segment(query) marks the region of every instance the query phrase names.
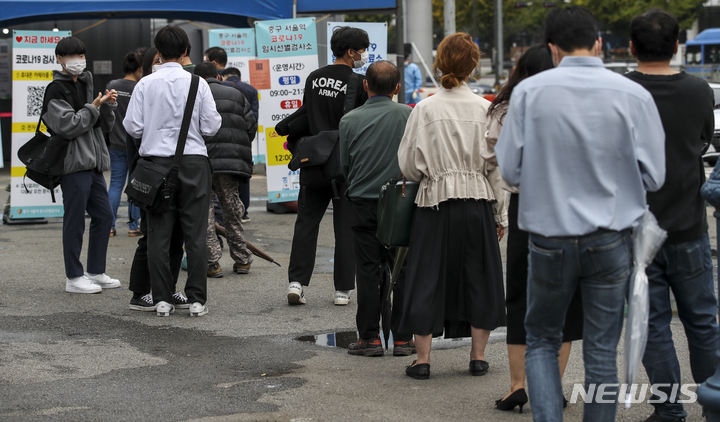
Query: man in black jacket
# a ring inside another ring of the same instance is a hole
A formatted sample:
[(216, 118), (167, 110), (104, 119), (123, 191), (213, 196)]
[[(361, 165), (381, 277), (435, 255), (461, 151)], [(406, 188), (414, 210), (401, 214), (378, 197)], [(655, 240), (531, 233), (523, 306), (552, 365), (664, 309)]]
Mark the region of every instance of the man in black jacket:
[[(351, 223), (354, 213), (344, 194), (348, 186), (343, 177), (336, 183), (337, 193), (332, 186), (314, 187), (304, 186), (302, 170), (300, 176), (301, 186), (298, 199), (298, 212), (294, 233), (288, 273), (289, 283), (287, 297), (290, 305), (305, 304), (304, 290), (309, 284), (314, 267), (320, 223), (331, 200), (333, 204), (333, 221), (335, 236), (334, 271), (335, 305), (343, 306), (348, 304), (350, 292), (355, 286), (355, 264)], [(360, 68), (368, 61), (369, 36), (363, 29), (348, 27), (339, 27), (334, 30), (330, 43), (336, 59), (334, 63), (314, 71), (307, 77), (302, 107), (276, 126), (277, 133), (288, 138), (288, 146), (292, 151), (297, 140), (302, 136), (315, 135), (323, 131), (337, 130), (344, 111), (345, 98), (348, 92), (348, 84), (354, 68)], [(357, 78), (355, 108), (364, 104), (368, 97), (362, 86), (364, 78)]]
[[(212, 189), (217, 196), (222, 208), (227, 240), (229, 245), (231, 256), (235, 262), (233, 271), (240, 274), (247, 274), (253, 259), (245, 241), (241, 219), (244, 212), (244, 207), (238, 196), (238, 185), (241, 180), (248, 180), (252, 173), (252, 160), (251, 143), (257, 128), (257, 123), (248, 100), (237, 90), (223, 85), (217, 78), (217, 69), (213, 63), (204, 63), (196, 66), (194, 74), (208, 81), (218, 111), (222, 117), (222, 126), (215, 136), (205, 138), (209, 158), (213, 168)], [(222, 253), (215, 231), (215, 224), (212, 200), (209, 205), (207, 238), (208, 246), (208, 277), (222, 277), (223, 273), (218, 262)]]
[(705, 144), (710, 142), (714, 129), (714, 94), (706, 81), (685, 73), (671, 69), (670, 62), (678, 47), (679, 23), (669, 12), (653, 9), (632, 20), (631, 27), (631, 51), (638, 63), (638, 70), (624, 75), (646, 88), (651, 93), (660, 114), (665, 134), (666, 179), (663, 187), (655, 192), (648, 192), (647, 200), (650, 210), (657, 218), (659, 225), (669, 233), (666, 241), (647, 269), (650, 305), (647, 343), (643, 361), (651, 385), (658, 387), (651, 401), (656, 410), (645, 422), (684, 422), (687, 416), (677, 391), (681, 383), (681, 374), (670, 327), (673, 312), (669, 298), (671, 289), (676, 302), (678, 318), (682, 321), (690, 353), (690, 366), (695, 384), (700, 384), (715, 373), (718, 361), (716, 355), (720, 342), (711, 248), (709, 240), (705, 202), (701, 196), (700, 189), (705, 180), (705, 171), (701, 156)]

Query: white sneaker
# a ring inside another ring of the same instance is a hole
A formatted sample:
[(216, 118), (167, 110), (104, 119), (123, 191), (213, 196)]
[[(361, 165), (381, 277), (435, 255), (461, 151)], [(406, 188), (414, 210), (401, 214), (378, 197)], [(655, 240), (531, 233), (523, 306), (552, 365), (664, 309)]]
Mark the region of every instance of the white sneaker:
[(95, 284), (85, 276), (73, 278), (66, 278), (66, 291), (72, 293), (83, 293), (88, 294), (101, 293), (102, 289), (100, 286)]
[(157, 316), (165, 317), (170, 315), (170, 314), (174, 312), (174, 306), (164, 301), (159, 301), (156, 307), (156, 310)]
[(121, 284), (119, 280), (110, 278), (110, 277), (103, 273), (103, 274), (92, 275), (86, 272), (85, 277), (89, 279), (93, 283), (105, 289), (120, 288)]
[(336, 291), (335, 293), (335, 297), (334, 304), (338, 306), (343, 306), (348, 305), (351, 291)]
[(207, 314), (208, 313), (208, 309), (205, 305), (198, 302), (194, 302), (194, 303), (190, 305), (189, 312), (190, 316), (193, 317), (199, 317)]
[(298, 282), (290, 282), (287, 295), (288, 303), (292, 305), (303, 304), (307, 303), (304, 297), (303, 286)]

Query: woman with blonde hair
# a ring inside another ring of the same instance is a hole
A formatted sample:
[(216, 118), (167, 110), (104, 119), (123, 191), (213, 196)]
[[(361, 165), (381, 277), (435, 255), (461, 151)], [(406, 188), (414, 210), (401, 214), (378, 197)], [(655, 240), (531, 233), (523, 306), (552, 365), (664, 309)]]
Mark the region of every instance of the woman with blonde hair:
[(480, 147), (488, 126), (487, 111), (491, 103), (472, 92), (466, 82), (478, 64), (480, 55), (479, 48), (468, 34), (456, 33), (444, 39), (438, 48), (435, 69), (440, 71), (442, 88), (433, 96), (419, 103), (410, 115), (398, 154), (400, 168), (407, 179), (420, 182), (408, 256), (405, 301), (399, 332), (414, 333), (418, 357), (406, 370), (407, 375), (416, 379), (429, 379), (431, 342), (433, 335), (445, 334), (445, 338), (472, 337), (470, 371), (471, 375), (485, 375), (489, 367), (484, 354), (490, 331), (506, 323), (504, 300), (502, 267), (499, 243), (507, 225), (507, 193), (501, 189), (501, 176), (498, 168), (487, 163), (480, 155)]

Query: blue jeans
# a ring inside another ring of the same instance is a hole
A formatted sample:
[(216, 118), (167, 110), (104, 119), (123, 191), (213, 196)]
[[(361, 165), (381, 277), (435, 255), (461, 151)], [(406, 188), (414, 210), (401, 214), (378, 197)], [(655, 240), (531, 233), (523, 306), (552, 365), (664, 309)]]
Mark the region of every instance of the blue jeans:
[(604, 399), (610, 403), (598, 403), (594, 399), (584, 405), (584, 421), (615, 421), (618, 387), (616, 360), (618, 341), (623, 327), (625, 297), (631, 272), (632, 245), (630, 230), (619, 232), (601, 230), (587, 235), (576, 237), (550, 238), (530, 233), (529, 245), (528, 304), (525, 322), (527, 335), (526, 368), (533, 415), (535, 422), (562, 421), (563, 397), (558, 357), (563, 335), (562, 330), (567, 309), (578, 285), (581, 289), (584, 312), (584, 328), (583, 349), (585, 368), (585, 387), (587, 392), (590, 384), (615, 384), (605, 390)]
[[(127, 153), (124, 151), (119, 151), (110, 149), (109, 153), (111, 161), (111, 178), (108, 193), (110, 200), (111, 207), (114, 216), (112, 226), (114, 230), (117, 217), (117, 213), (122, 195), (123, 189), (128, 178), (128, 166)], [(140, 209), (132, 204), (128, 204), (128, 214), (133, 221), (129, 225), (129, 230), (138, 230), (138, 226), (140, 217)]]
[[(650, 312), (648, 341), (643, 361), (651, 384), (670, 384), (670, 386), (657, 388), (669, 397), (662, 403), (653, 403), (658, 414), (664, 419), (670, 420), (687, 416), (682, 403), (676, 403), (678, 397), (671, 398), (672, 385), (681, 383), (681, 374), (669, 324), (673, 318), (670, 299), (671, 289), (676, 301), (678, 314), (683, 326), (687, 337), (692, 375), (695, 383), (700, 384), (714, 374), (718, 361), (716, 356), (720, 342), (717, 319), (717, 300), (715, 295), (712, 268), (711, 250), (708, 234), (701, 238), (680, 244), (664, 245), (646, 271), (649, 279)], [(654, 400), (659, 398), (653, 395)]]

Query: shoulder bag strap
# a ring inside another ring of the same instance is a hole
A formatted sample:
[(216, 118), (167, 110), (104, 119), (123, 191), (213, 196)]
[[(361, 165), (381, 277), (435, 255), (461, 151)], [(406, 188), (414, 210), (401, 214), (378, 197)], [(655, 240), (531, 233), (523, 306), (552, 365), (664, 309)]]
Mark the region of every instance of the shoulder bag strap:
[(190, 124), (192, 116), (199, 85), (199, 76), (193, 74), (192, 76), (189, 93), (185, 108), (178, 142), (172, 167), (175, 169), (179, 170), (180, 165), (183, 155)]
[(348, 81), (348, 89), (345, 98), (345, 102), (344, 106), (343, 115), (354, 109), (357, 96), (357, 90), (359, 75), (353, 71)]

